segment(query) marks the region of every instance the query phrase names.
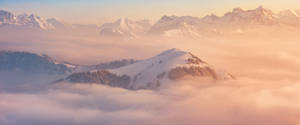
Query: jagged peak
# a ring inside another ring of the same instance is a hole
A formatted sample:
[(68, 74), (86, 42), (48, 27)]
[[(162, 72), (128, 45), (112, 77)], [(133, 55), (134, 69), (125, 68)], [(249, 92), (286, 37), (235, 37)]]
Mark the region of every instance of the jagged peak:
[(129, 89), (131, 90), (146, 89), (157, 89), (161, 86), (164, 86), (165, 82), (169, 80), (178, 80), (182, 79), (186, 77), (199, 77), (208, 78), (214, 80), (218, 80), (231, 79), (232, 77), (229, 73), (225, 72), (218, 71), (189, 52), (187, 52), (177, 48), (173, 48), (165, 51), (156, 56), (131, 64), (118, 68), (114, 69), (102, 70), (91, 70), (87, 72), (81, 72), (73, 74), (66, 78), (67, 79), (58, 80), (58, 82), (65, 80), (69, 82), (80, 83), (96, 83)]
[(0, 10), (0, 14), (12, 14), (12, 15), (14, 14), (10, 12), (5, 10)]
[(215, 14), (213, 13), (206, 16), (207, 17), (211, 17), (218, 18), (220, 17)]
[[(272, 10), (265, 8), (262, 5), (257, 8), (255, 10), (252, 10), (252, 11), (260, 12), (260, 13), (267, 14), (267, 15), (273, 15), (274, 14)], [(251, 11), (251, 10), (250, 11)]]
[(168, 21), (178, 18), (178, 17), (174, 15), (170, 16), (165, 15), (161, 17), (160, 21)]
[(173, 59), (177, 58), (181, 60), (185, 60), (184, 63), (193, 64), (207, 64), (207, 63), (203, 61), (199, 58), (190, 52), (186, 51), (176, 48), (172, 48), (172, 49), (167, 50), (163, 52), (158, 55), (153, 57), (152, 59), (155, 58), (159, 58), (160, 60), (163, 59)]
[(257, 10), (266, 10), (261, 4), (260, 6), (255, 9)]
[(213, 13), (212, 14), (204, 16), (202, 19), (203, 20), (209, 21), (213, 21), (218, 19), (221, 18)]
[(238, 13), (243, 12), (245, 11), (241, 8), (234, 8), (232, 12), (234, 13)]
[(119, 18), (116, 22), (121, 23), (126, 23), (130, 21), (132, 21), (126, 17), (121, 17), (123, 18)]
[(61, 23), (62, 21), (58, 18), (49, 18), (45, 20), (48, 22), (55, 23)]
[(157, 56), (162, 56), (174, 54), (183, 53), (189, 53), (184, 51), (180, 50), (182, 49), (175, 48), (171, 48), (173, 49), (169, 49), (165, 51), (164, 51)]
[(282, 17), (283, 16), (288, 16), (299, 17), (299, 16), (295, 11), (288, 9), (287, 10), (281, 11), (277, 14)]

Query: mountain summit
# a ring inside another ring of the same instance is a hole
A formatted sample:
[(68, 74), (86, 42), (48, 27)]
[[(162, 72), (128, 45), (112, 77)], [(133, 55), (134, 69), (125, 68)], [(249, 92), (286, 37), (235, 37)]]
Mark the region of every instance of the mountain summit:
[(46, 22), (48, 21), (43, 18), (32, 14), (29, 15), (27, 14), (16, 15), (10, 12), (4, 10), (0, 10), (0, 26), (3, 25), (9, 26), (22, 27), (35, 29), (48, 30), (55, 29), (55, 26), (50, 23)]
[(138, 21), (134, 21), (130, 20), (127, 18), (121, 18), (116, 21), (111, 23), (107, 23), (103, 24), (100, 28), (100, 35), (104, 36), (113, 37), (137, 37), (137, 36), (142, 34), (146, 32), (151, 26), (150, 22), (146, 20)]
[(234, 8), (232, 12), (229, 12), (225, 14), (222, 18), (223, 22), (228, 23), (235, 23), (252, 24), (275, 24), (276, 22), (276, 14), (271, 11), (272, 10), (267, 9), (262, 6), (261, 6), (257, 8), (252, 10), (244, 10), (240, 8)]
[(217, 80), (232, 79), (233, 77), (229, 73), (217, 71), (211, 66), (204, 61), (192, 54), (193, 53), (183, 51), (178, 49), (171, 49), (161, 53), (158, 55), (148, 59), (140, 61), (136, 63), (123, 67), (117, 69), (107, 70), (94, 70), (87, 72), (75, 73), (71, 75), (64, 80), (71, 82), (80, 83), (96, 83), (103, 84), (111, 86), (118, 87), (135, 90), (140, 89), (155, 89), (160, 87), (164, 85), (167, 81), (174, 80), (178, 80), (189, 77), (196, 77), (207, 78), (213, 80)]

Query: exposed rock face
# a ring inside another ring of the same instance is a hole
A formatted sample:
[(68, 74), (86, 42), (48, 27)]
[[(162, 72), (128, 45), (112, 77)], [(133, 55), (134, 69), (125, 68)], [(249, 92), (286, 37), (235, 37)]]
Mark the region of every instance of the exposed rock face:
[(192, 56), (191, 57), (187, 59), (187, 64), (194, 64), (198, 65), (203, 63), (207, 63), (203, 61), (202, 60), (191, 53), (188, 53)]
[(111, 69), (115, 69), (125, 66), (136, 63), (137, 62), (139, 61), (132, 59), (123, 59), (118, 61), (113, 61), (106, 63), (102, 63), (98, 65), (95, 66), (95, 69), (100, 70)]
[(169, 73), (168, 74), (168, 78), (172, 80), (177, 80), (185, 77), (186, 76), (200, 77), (204, 77), (205, 76), (210, 77), (216, 80), (218, 79), (217, 76), (216, 72), (212, 69), (208, 67), (203, 67), (205, 68), (201, 67), (178, 67), (171, 69)]
[(5, 51), (1, 51), (0, 54), (0, 71), (20, 71), (28, 73), (39, 74), (64, 74), (69, 73), (73, 70), (64, 65), (65, 64), (59, 64), (55, 63), (55, 61), (49, 57), (45, 55), (39, 55), (31, 53), (25, 52), (19, 52)]
[(85, 72), (77, 73), (73, 74), (66, 78), (66, 80), (70, 82), (83, 83), (97, 83), (107, 85), (114, 87), (119, 87), (128, 89), (128, 86), (130, 82), (130, 77), (125, 75), (119, 76), (116, 75), (109, 72), (105, 70), (98, 70), (100, 71), (92, 72)]

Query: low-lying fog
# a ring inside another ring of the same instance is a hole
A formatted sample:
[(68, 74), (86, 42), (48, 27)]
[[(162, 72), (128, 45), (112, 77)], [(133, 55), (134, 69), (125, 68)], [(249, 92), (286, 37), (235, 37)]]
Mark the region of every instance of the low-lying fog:
[(199, 80), (186, 80), (168, 83), (170, 87), (157, 91), (144, 90), (132, 91), (99, 85), (64, 84), (41, 91), (24, 93), (12, 92), (0, 92), (0, 125), (112, 125), (185, 125), (197, 125), (201, 124), (210, 125), (300, 125), (300, 107), (300, 48), (299, 36), (277, 31), (280, 33), (251, 36), (218, 36), (204, 37), (196, 39), (174, 38), (148, 38), (126, 39), (111, 39), (94, 36), (77, 36), (68, 34), (58, 37), (54, 34), (48, 36), (18, 35), (13, 37), (5, 36), (0, 36), (0, 50), (21, 50), (47, 54), (56, 59), (85, 65), (125, 58), (145, 59), (171, 48), (179, 48), (191, 52), (215, 67), (226, 70), (236, 76), (236, 80), (213, 82), (199, 82)]

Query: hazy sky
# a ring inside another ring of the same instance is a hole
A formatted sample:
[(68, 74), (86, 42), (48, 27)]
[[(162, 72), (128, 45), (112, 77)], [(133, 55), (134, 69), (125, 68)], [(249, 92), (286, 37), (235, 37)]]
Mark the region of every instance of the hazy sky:
[(230, 10), (235, 7), (241, 7), (246, 9), (255, 8), (259, 6), (259, 5), (263, 5), (264, 7), (272, 9), (276, 11), (284, 9), (300, 9), (300, 7), (296, 6), (300, 4), (300, 0), (0, 0), (0, 9), (8, 10), (18, 14), (26, 12), (29, 13), (34, 13), (46, 17), (56, 17), (62, 20), (74, 23), (95, 23), (100, 24), (105, 21), (109, 21), (114, 20), (120, 17), (128, 17), (134, 19), (157, 19), (164, 15), (184, 15), (203, 16), (207, 14), (214, 13), (221, 15), (225, 12)]

